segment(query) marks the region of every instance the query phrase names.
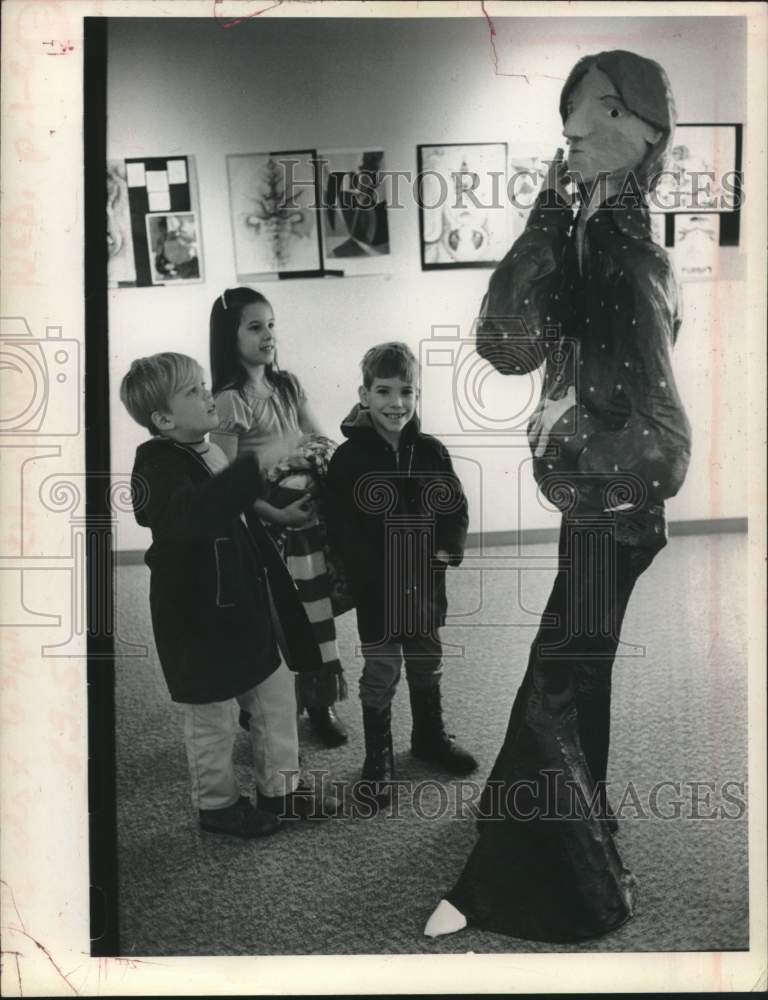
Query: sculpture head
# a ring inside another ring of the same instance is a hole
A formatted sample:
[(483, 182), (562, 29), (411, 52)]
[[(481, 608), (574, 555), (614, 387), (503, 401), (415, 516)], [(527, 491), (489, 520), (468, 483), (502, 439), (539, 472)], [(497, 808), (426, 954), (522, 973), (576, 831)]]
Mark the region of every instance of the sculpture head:
[(606, 174), (620, 186), (631, 172), (642, 191), (652, 189), (663, 164), (676, 122), (675, 106), (668, 79), (662, 67), (654, 61), (624, 50), (615, 50), (584, 57), (572, 69), (561, 92), (560, 112), (569, 148), (567, 156), (569, 171), (580, 180), (591, 182), (601, 174)]

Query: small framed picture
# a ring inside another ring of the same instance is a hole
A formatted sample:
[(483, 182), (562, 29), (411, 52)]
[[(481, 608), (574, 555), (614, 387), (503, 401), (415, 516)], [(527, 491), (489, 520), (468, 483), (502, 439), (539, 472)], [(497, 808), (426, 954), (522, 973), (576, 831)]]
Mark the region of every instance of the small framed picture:
[(742, 125), (735, 123), (681, 123), (676, 126), (666, 166), (653, 193), (653, 211), (690, 213), (729, 212), (739, 213), (741, 199)]
[(146, 214), (146, 229), (152, 285), (202, 281), (201, 255), (199, 244), (199, 233), (196, 212), (156, 212)]
[(421, 145), (417, 147), (418, 177), (417, 196), (418, 200), (421, 264), (423, 270), (459, 268), (493, 268), (503, 257), (509, 246), (509, 214), (507, 210), (507, 143), (457, 143), (437, 145)]
[(387, 272), (390, 252), (388, 206), (386, 186), (385, 154), (382, 148), (374, 146), (367, 148), (323, 151), (319, 153), (320, 176), (322, 196), (323, 244), (325, 261), (333, 267), (343, 268), (345, 274), (373, 274)]
[(720, 217), (712, 213), (690, 214), (679, 213), (674, 216), (674, 244), (673, 257), (678, 275), (681, 281), (703, 281), (714, 280), (720, 276), (721, 266), (720, 239)]

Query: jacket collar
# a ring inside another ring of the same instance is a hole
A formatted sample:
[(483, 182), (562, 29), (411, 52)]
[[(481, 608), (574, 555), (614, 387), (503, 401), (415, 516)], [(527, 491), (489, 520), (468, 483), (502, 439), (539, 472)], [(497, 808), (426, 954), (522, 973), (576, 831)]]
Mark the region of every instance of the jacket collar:
[[(360, 436), (367, 437), (372, 434), (384, 445), (388, 444), (378, 433), (372, 423), (369, 410), (356, 403), (342, 422), (340, 428), (343, 435), (347, 438), (354, 439)], [(400, 447), (412, 443), (421, 433), (418, 415), (414, 415), (401, 432), (400, 441)]]
[(635, 189), (605, 199), (586, 224), (593, 231), (617, 230), (622, 236), (640, 240), (651, 238), (650, 212), (644, 195)]
[(183, 455), (188, 456), (190, 460), (205, 470), (209, 476), (213, 475), (212, 471), (201, 455), (194, 448), (161, 436), (154, 436), (139, 446), (139, 452), (144, 453), (150, 452), (158, 448), (181, 453)]

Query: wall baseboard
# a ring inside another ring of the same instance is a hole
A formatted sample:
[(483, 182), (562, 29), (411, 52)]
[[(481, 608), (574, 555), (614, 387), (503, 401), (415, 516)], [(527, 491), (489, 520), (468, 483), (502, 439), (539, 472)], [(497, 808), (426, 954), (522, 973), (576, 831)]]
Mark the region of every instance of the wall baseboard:
[[(559, 528), (539, 528), (519, 531), (492, 531), (483, 533), (475, 532), (468, 535), (467, 548), (487, 548), (511, 545), (532, 545), (556, 542), (559, 536)], [(748, 518), (697, 519), (668, 523), (669, 536), (704, 535), (723, 533), (748, 533)], [(144, 553), (140, 550), (124, 550), (115, 552), (115, 562), (117, 566), (124, 566), (140, 564), (144, 562)]]
[[(493, 531), (482, 533), (475, 532), (468, 535), (467, 548), (486, 548), (510, 545), (529, 545), (556, 542), (559, 537), (560, 527), (530, 529), (518, 531)], [(748, 533), (748, 518), (696, 519), (668, 523), (669, 536), (706, 535), (721, 533)]]

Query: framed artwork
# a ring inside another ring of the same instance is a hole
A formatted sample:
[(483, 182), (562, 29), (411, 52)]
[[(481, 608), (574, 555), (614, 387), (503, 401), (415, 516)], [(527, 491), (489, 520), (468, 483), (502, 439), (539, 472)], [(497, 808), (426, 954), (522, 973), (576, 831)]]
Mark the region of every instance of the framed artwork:
[(664, 212), (703, 213), (739, 213), (741, 198), (742, 137), (743, 126), (736, 123), (681, 123), (676, 126), (667, 166), (653, 193), (655, 210)]
[(202, 275), (199, 249), (197, 217), (194, 212), (173, 214), (169, 213), (150, 213), (146, 215), (147, 241), (149, 252), (152, 284), (163, 284), (202, 281)]
[(182, 280), (202, 280), (202, 261), (198, 203), (193, 158), (188, 156), (131, 158), (109, 161), (107, 165), (107, 210), (108, 282), (110, 287), (142, 287), (165, 284), (181, 280), (168, 271), (162, 280), (156, 266), (151, 234), (159, 236), (159, 223), (149, 224), (149, 217), (165, 215), (167, 219), (179, 219), (186, 215), (194, 221), (197, 277)]
[(227, 155), (227, 167), (237, 280), (248, 281), (275, 274), (285, 278), (323, 274), (322, 240), (317, 213), (320, 197), (316, 150), (280, 152)]
[(703, 281), (717, 279), (720, 271), (720, 221), (718, 215), (713, 213), (687, 214), (680, 213), (674, 216), (674, 240), (673, 257), (677, 274), (681, 281)]
[(121, 284), (136, 285), (136, 275), (126, 167), (124, 160), (108, 160), (107, 165), (107, 200), (106, 205), (107, 227), (107, 262), (109, 287), (117, 287)]
[(349, 274), (381, 273), (390, 253), (388, 209), (387, 195), (384, 186), (384, 151), (376, 147), (319, 152), (319, 163), (322, 198), (322, 230), (325, 261)]
[(707, 281), (727, 276), (731, 281), (743, 278), (742, 270), (732, 255), (722, 254), (722, 248), (735, 248), (739, 246), (742, 187), (742, 159), (743, 125), (736, 123), (683, 123), (677, 125), (665, 172), (651, 195), (653, 239), (672, 254), (677, 275), (681, 281)]
[(422, 270), (472, 267), (491, 268), (501, 260), (509, 246), (509, 222), (507, 191), (507, 143), (438, 144), (417, 146), (419, 226)]

